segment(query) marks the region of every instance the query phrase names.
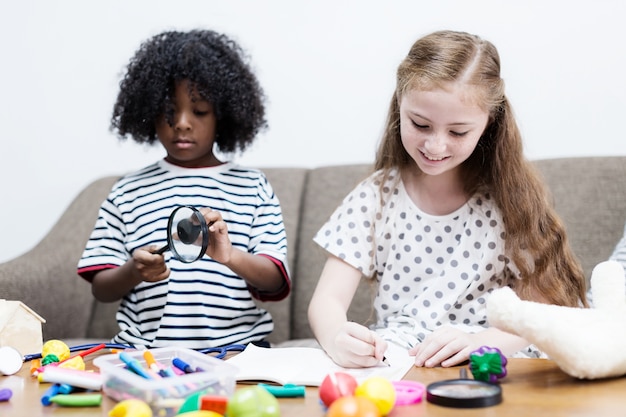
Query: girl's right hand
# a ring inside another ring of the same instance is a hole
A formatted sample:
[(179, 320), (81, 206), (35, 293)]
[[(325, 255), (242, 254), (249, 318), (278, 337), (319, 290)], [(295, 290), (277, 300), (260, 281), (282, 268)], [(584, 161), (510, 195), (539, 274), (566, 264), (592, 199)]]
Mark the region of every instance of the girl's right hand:
[(167, 265), (163, 255), (152, 253), (158, 248), (150, 246), (150, 247), (137, 249), (132, 254), (134, 274), (143, 281), (150, 282), (157, 282), (168, 278), (170, 274), (170, 270)]
[(327, 349), (327, 352), (334, 362), (343, 367), (352, 368), (372, 367), (377, 365), (383, 360), (384, 354), (387, 348), (387, 342), (382, 339), (379, 335), (362, 325), (352, 322), (346, 322), (341, 327), (335, 337), (333, 345)]

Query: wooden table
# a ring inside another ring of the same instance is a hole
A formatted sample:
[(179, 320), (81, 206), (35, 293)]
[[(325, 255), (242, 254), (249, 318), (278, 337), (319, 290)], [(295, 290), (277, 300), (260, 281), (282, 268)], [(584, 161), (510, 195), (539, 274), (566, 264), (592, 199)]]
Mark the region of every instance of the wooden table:
[[(416, 416), (496, 416), (500, 417), (515, 416), (551, 417), (560, 416), (626, 416), (626, 378), (621, 378), (592, 381), (581, 381), (566, 375), (552, 361), (537, 359), (510, 359), (507, 367), (508, 375), (501, 383), (503, 391), (503, 402), (496, 406), (473, 409), (458, 409), (439, 406), (423, 401), (417, 405), (396, 407), (388, 417)], [(112, 400), (105, 397), (101, 406), (93, 408), (65, 408), (54, 405), (46, 407), (42, 405), (40, 399), (49, 384), (40, 384), (30, 375), (27, 364), (17, 374), (10, 376), (0, 376), (0, 388), (10, 388), (13, 392), (13, 397), (7, 402), (0, 402), (0, 416), (14, 417), (61, 416), (108, 416), (108, 412), (116, 403)], [(282, 417), (321, 417), (325, 414), (319, 404), (317, 388), (308, 387), (305, 398), (280, 399), (281, 413)], [(458, 378), (460, 367), (427, 369), (423, 368), (412, 368), (404, 379), (415, 380), (427, 384), (441, 380)]]

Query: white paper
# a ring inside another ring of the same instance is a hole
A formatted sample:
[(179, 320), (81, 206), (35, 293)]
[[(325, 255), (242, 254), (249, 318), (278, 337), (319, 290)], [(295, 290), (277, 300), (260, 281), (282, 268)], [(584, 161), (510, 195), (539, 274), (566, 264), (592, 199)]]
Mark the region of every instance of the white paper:
[(325, 377), (332, 372), (344, 372), (353, 375), (359, 383), (370, 377), (377, 376), (383, 377), (391, 381), (402, 379), (414, 363), (414, 357), (408, 355), (408, 350), (389, 342), (385, 356), (390, 366), (382, 363), (374, 367), (364, 368), (343, 368), (336, 364), (332, 360), (322, 349), (306, 347), (264, 348), (249, 344), (244, 351), (227, 360), (227, 362), (239, 368), (236, 376), (237, 381), (268, 381), (284, 385), (289, 383), (298, 385), (319, 386)]

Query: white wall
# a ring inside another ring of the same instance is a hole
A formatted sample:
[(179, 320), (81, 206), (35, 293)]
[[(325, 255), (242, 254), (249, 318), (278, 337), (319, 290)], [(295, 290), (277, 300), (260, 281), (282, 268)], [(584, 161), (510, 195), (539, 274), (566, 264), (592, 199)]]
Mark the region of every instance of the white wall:
[(121, 143), (107, 129), (121, 71), (141, 41), (165, 29), (212, 28), (232, 36), (248, 51), (268, 98), (269, 129), (238, 162), (255, 166), (314, 166), (372, 161), (393, 86), (395, 68), (416, 38), (437, 29), (456, 29), (477, 33), (495, 43), (501, 54), (504, 78), (526, 140), (526, 153), (531, 159), (569, 156), (626, 154), (624, 115), (626, 108), (625, 54), (626, 26), (626, 1), (539, 0), (523, 1), (318, 0), (313, 2), (248, 0), (184, 0), (170, 1), (140, 0), (74, 1), (22, 0), (2, 3), (0, 14), (0, 98), (0, 228), (0, 261), (11, 259), (34, 246), (47, 232), (76, 194), (96, 177), (135, 170), (163, 156), (160, 148), (146, 149), (130, 141)]

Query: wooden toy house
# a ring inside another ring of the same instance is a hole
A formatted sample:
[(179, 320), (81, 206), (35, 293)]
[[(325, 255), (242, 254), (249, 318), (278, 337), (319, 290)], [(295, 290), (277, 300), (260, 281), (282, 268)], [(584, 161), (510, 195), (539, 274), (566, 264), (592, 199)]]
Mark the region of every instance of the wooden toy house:
[(19, 301), (11, 301), (0, 298), (0, 347), (9, 346), (14, 348), (23, 355), (28, 354), (41, 352), (43, 344), (42, 324), (46, 321), (34, 311), (23, 303)]

